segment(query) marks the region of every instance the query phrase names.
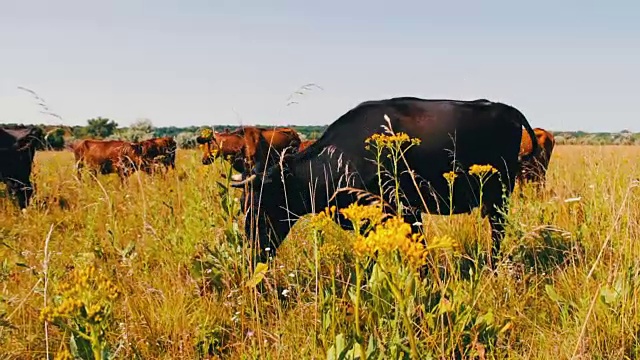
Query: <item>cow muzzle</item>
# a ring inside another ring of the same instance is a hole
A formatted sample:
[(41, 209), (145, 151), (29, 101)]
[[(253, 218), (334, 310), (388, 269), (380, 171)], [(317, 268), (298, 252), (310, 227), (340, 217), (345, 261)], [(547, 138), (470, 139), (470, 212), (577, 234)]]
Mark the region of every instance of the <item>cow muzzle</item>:
[(202, 158), (202, 164), (205, 165), (209, 165), (214, 162), (214, 158), (210, 156), (207, 156)]

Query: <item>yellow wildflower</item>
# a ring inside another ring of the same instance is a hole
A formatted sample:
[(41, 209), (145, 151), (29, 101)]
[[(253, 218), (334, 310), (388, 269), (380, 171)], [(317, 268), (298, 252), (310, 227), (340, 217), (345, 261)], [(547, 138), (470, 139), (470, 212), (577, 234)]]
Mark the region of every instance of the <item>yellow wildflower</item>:
[(360, 226), (363, 222), (368, 220), (370, 222), (370, 226), (374, 226), (380, 223), (384, 217), (381, 205), (376, 204), (374, 205), (365, 205), (367, 206), (360, 205), (354, 202), (350, 204), (347, 208), (339, 210), (342, 215), (343, 215), (356, 226)]
[[(90, 266), (83, 269), (74, 271), (69, 282), (58, 286), (61, 300), (56, 306), (51, 305), (42, 309), (40, 316), (41, 320), (50, 322), (54, 322), (66, 318), (85, 318), (91, 322), (97, 323), (103, 320), (105, 307), (104, 302), (117, 299), (121, 293), (117, 286), (106, 276), (98, 271), (95, 267)], [(91, 306), (86, 304), (96, 301), (96, 304)]]
[(326, 264), (334, 265), (338, 263), (342, 259), (344, 255), (344, 251), (338, 246), (334, 244), (325, 242), (321, 246), (319, 249), (319, 256), (322, 262)]
[(332, 205), (331, 207), (328, 207), (314, 216), (311, 220), (312, 227), (316, 229), (321, 230), (333, 222), (333, 218), (335, 214), (336, 210), (336, 206)]
[(374, 247), (371, 241), (364, 237), (359, 235), (355, 241), (353, 247), (354, 253), (358, 256), (362, 257), (373, 256), (374, 252)]
[(483, 177), (488, 174), (493, 174), (497, 172), (497, 168), (496, 170), (492, 165), (489, 164), (485, 165), (481, 165), (475, 164), (469, 167), (469, 174), (471, 175), (475, 175), (481, 177)]
[(364, 140), (367, 145), (372, 143), (379, 147), (395, 147), (404, 143), (409, 142), (413, 144), (419, 144), (421, 141), (417, 138), (410, 138), (406, 133), (400, 132), (391, 135), (376, 133)]
[(200, 135), (203, 138), (207, 139), (211, 139), (213, 135), (213, 131), (211, 129), (207, 128), (201, 130)]
[(458, 175), (454, 171), (450, 171), (448, 172), (443, 174), (443, 176), (449, 184), (452, 184), (454, 182)]
[(392, 253), (397, 250), (404, 259), (413, 267), (418, 267), (424, 265), (426, 261), (426, 250), (422, 240), (422, 236), (416, 234), (412, 235), (410, 224), (406, 223), (400, 217), (394, 217), (384, 223), (379, 225), (365, 237), (359, 236), (354, 245), (354, 252), (360, 256), (372, 256), (377, 252), (377, 256), (384, 256)]

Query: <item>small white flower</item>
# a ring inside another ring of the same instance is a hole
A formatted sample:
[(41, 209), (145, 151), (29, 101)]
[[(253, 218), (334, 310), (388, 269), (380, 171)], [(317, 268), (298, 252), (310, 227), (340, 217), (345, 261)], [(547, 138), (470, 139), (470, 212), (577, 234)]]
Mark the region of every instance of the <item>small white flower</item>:
[(270, 251), (271, 249), (272, 248), (269, 247), (265, 248), (265, 251)]
[(289, 289), (285, 289), (282, 291), (282, 295), (285, 297), (288, 297), (290, 293), (290, 290)]
[(292, 278), (294, 278), (296, 276), (295, 273), (294, 274), (293, 272), (288, 275), (288, 276)]

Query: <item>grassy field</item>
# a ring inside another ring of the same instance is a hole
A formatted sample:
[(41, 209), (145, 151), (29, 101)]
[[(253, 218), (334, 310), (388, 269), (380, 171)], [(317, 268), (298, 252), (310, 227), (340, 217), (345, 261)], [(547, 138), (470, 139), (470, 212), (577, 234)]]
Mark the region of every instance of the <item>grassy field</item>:
[[(227, 358), (234, 359), (276, 359), (347, 358), (364, 351), (369, 358), (407, 358), (416, 351), (422, 358), (535, 359), (636, 359), (640, 353), (640, 242), (640, 192), (634, 179), (640, 178), (640, 147), (558, 146), (552, 159), (547, 190), (540, 195), (525, 187), (522, 197), (514, 197), (509, 219), (510, 223), (497, 273), (471, 266), (489, 250), (489, 225), (475, 212), (470, 215), (425, 217), (426, 236), (446, 244), (428, 249), (428, 273), (418, 280), (402, 261), (385, 263), (398, 265), (363, 275), (358, 256), (353, 251), (355, 235), (310, 215), (298, 222), (274, 261), (255, 271), (248, 266), (248, 247), (243, 243), (237, 189), (230, 193), (218, 183), (223, 166), (201, 166), (199, 151), (179, 151), (176, 170), (162, 176), (134, 175), (125, 186), (113, 175), (79, 181), (74, 177), (73, 160), (70, 152), (38, 152), (33, 176), (38, 190), (35, 204), (23, 214), (6, 199), (0, 199), (0, 359), (38, 359), (75, 354), (83, 358), (160, 359)], [(355, 279), (364, 276), (363, 287), (354, 287)]]

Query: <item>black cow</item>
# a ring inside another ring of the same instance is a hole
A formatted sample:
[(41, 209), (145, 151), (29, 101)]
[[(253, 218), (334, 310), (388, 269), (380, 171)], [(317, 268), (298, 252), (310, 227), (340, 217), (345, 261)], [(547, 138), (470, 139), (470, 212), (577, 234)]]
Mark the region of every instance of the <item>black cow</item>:
[[(342, 116), (329, 126), (321, 138), (304, 151), (284, 159), (281, 164), (270, 167), (265, 174), (254, 174), (243, 181), (234, 183), (234, 187), (252, 186), (251, 208), (246, 214), (245, 231), (248, 238), (252, 238), (254, 224), (257, 243), (260, 247), (259, 260), (264, 261), (269, 256), (274, 256), (276, 249), (289, 232), (297, 217), (333, 205), (343, 209), (356, 200), (354, 192), (337, 191), (349, 187), (378, 193), (377, 167), (372, 152), (365, 149), (365, 139), (376, 133), (385, 133), (383, 126), (390, 126), (395, 133), (403, 132), (422, 141), (404, 154), (408, 165), (415, 175), (415, 183), (405, 166), (401, 164), (400, 187), (404, 195), (405, 221), (415, 225), (412, 230), (419, 231), (422, 211), (443, 215), (467, 213), (480, 205), (480, 185), (477, 177), (469, 175), (467, 171), (471, 165), (491, 165), (498, 171), (483, 185), (482, 216), (489, 217), (493, 241), (492, 254), (495, 259), (504, 235), (504, 216), (501, 211), (506, 211), (502, 184), (507, 198), (512, 191), (519, 168), (519, 152), (523, 125), (537, 145), (534, 132), (522, 113), (512, 106), (486, 100), (465, 101), (447, 100), (429, 100), (410, 97), (403, 97), (362, 103)], [(458, 174), (453, 191), (453, 209), (449, 209), (449, 188), (443, 174), (453, 170), (454, 164)], [(383, 163), (386, 169), (391, 169), (390, 160), (383, 156)], [(349, 228), (348, 223), (341, 219), (342, 228)]]
[(19, 205), (21, 209), (26, 208), (33, 193), (33, 188), (30, 178), (33, 160), (37, 148), (41, 147), (43, 140), (43, 131), (38, 127), (23, 127), (21, 128), (0, 128), (0, 180), (6, 184), (9, 194), (16, 197)]

